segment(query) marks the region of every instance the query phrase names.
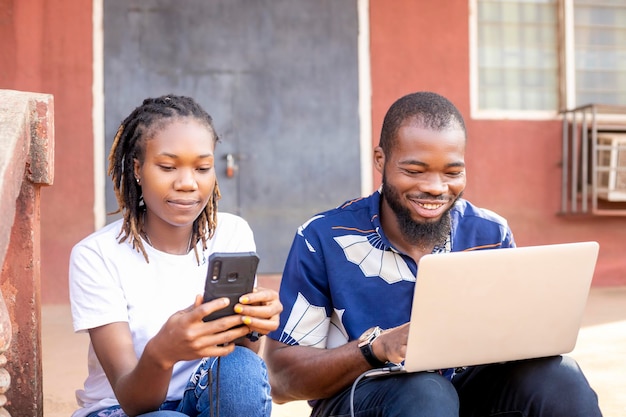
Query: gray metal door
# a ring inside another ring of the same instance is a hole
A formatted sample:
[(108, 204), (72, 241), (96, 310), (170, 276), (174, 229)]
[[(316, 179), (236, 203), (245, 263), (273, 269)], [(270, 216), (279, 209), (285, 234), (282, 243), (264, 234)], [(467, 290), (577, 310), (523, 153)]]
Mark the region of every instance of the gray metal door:
[[(314, 214), (360, 194), (357, 47), (357, 0), (104, 0), (104, 64), (106, 149), (108, 153), (118, 124), (145, 98), (171, 93), (193, 96), (212, 115), (222, 142), (217, 145), (218, 177), (223, 196), (219, 210), (239, 214), (252, 225), (261, 259), (259, 273), (281, 273), (296, 227)], [(116, 209), (116, 201), (108, 180), (106, 198), (108, 212)], [(231, 176), (227, 176), (227, 160), (231, 160), (236, 168)]]

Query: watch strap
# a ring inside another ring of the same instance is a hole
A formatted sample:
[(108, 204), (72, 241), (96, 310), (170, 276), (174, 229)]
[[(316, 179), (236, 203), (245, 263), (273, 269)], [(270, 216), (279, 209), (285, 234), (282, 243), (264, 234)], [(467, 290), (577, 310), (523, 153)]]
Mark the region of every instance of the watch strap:
[(365, 343), (359, 346), (361, 352), (369, 364), (374, 368), (378, 368), (385, 367), (386, 363), (378, 359), (375, 355), (372, 349), (372, 343)]

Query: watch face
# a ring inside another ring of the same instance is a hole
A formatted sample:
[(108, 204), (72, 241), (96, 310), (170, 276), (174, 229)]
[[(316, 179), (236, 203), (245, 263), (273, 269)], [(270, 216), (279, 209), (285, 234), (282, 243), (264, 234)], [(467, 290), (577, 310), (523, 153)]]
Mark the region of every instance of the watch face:
[(371, 333), (374, 329), (374, 327), (372, 327), (363, 332), (361, 336), (360, 336), (358, 340), (361, 342), (366, 341)]
[(362, 342), (368, 341), (373, 338), (377, 336), (380, 332), (380, 328), (377, 326), (370, 328), (363, 333), (359, 338), (359, 341)]

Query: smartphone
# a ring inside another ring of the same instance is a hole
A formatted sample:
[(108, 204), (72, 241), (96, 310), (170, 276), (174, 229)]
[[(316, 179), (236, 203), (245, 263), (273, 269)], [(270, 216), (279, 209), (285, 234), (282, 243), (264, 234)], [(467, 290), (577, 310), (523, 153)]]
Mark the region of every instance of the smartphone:
[(203, 318), (205, 322), (230, 315), (235, 314), (233, 308), (239, 302), (239, 298), (244, 294), (252, 292), (254, 285), (259, 258), (255, 252), (236, 252), (230, 253), (216, 252), (210, 255), (203, 299), (206, 302), (222, 297), (226, 297), (230, 299), (230, 304), (225, 308), (218, 310)]

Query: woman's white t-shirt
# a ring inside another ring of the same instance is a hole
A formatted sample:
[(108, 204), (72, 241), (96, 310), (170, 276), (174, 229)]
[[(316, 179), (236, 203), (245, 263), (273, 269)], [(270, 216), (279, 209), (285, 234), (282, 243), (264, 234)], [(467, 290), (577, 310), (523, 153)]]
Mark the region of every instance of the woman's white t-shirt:
[[(208, 256), (214, 252), (247, 252), (256, 250), (252, 231), (246, 221), (239, 217), (228, 213), (219, 213), (215, 235), (207, 243), (208, 249), (202, 252), (202, 244), (198, 243), (199, 265), (193, 250), (185, 255), (174, 255), (162, 252), (143, 242), (149, 259), (148, 264), (141, 253), (136, 251), (128, 241), (119, 243), (118, 238), (122, 225), (122, 220), (111, 223), (78, 243), (72, 250), (70, 258), (69, 287), (74, 330), (80, 332), (114, 322), (128, 322), (137, 358), (141, 356), (147, 342), (156, 334), (171, 315), (192, 305), (197, 294), (203, 294), (208, 265)], [(84, 384), (84, 389), (75, 391), (79, 408), (72, 417), (83, 417), (94, 411), (118, 404), (112, 389), (90, 343), (88, 353), (88, 376)], [(200, 360), (179, 362), (175, 365), (166, 400), (180, 400), (188, 380)]]

